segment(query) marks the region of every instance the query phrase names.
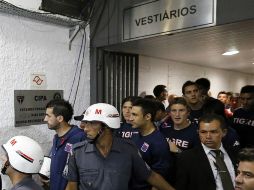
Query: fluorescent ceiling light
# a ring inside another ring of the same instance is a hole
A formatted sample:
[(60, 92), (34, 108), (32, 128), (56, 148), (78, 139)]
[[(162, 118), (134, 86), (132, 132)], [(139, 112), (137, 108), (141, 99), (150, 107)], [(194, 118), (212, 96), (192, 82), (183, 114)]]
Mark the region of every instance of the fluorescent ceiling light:
[(236, 50), (232, 50), (227, 52), (226, 52), (221, 55), (231, 55), (238, 54), (240, 52)]

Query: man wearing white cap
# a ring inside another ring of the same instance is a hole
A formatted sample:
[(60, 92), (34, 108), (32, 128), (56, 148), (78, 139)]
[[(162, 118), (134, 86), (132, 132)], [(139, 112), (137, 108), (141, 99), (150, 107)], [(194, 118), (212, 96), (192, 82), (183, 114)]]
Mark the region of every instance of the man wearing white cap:
[(2, 145), (2, 146), (6, 153), (6, 155), (1, 157), (3, 164), (1, 172), (5, 175), (8, 175), (13, 185), (12, 190), (43, 190), (42, 187), (37, 184), (32, 178), (32, 174), (37, 174), (40, 170), (43, 163), (43, 159), (44, 157), (43, 152), (39, 144), (32, 139), (28, 137), (24, 136), (16, 136), (11, 138), (8, 142)]
[(106, 190), (129, 190), (129, 183), (132, 178), (136, 178), (142, 180), (147, 181), (155, 187), (162, 190), (173, 190), (173, 188), (158, 174), (154, 172), (147, 166), (138, 153), (136, 146), (131, 142), (127, 140), (119, 138), (113, 136), (113, 130), (120, 128), (120, 118), (117, 109), (111, 105), (103, 103), (98, 103), (89, 107), (86, 111), (82, 120), (85, 124), (84, 131), (86, 132), (88, 140), (74, 145), (72, 153), (69, 154), (69, 159), (65, 169), (64, 174), (68, 180), (68, 182), (66, 190), (85, 190), (89, 189)]

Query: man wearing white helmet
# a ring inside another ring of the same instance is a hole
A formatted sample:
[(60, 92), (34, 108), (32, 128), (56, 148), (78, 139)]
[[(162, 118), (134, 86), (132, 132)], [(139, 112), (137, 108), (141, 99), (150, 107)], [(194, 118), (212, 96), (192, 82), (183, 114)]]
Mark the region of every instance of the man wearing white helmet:
[(2, 146), (6, 153), (6, 155), (1, 157), (4, 163), (1, 170), (2, 174), (8, 175), (13, 185), (12, 190), (42, 190), (42, 187), (37, 184), (32, 178), (32, 174), (36, 174), (39, 172), (42, 165), (44, 156), (41, 148), (39, 144), (32, 139), (25, 136), (16, 136), (12, 138), (6, 143), (2, 145)]
[(158, 174), (154, 172), (147, 166), (138, 153), (136, 146), (131, 142), (125, 139), (114, 137), (112, 131), (120, 127), (120, 120), (118, 111), (114, 106), (103, 103), (98, 103), (89, 107), (83, 116), (82, 120), (85, 124), (84, 130), (91, 142), (85, 141), (74, 145), (72, 153), (69, 154), (69, 159), (65, 169), (64, 174), (68, 180), (66, 190), (86, 190), (90, 189), (103, 190), (126, 190), (130, 189), (129, 182), (134, 178), (145, 181), (147, 181), (157, 188), (164, 190), (173, 190), (173, 188)]

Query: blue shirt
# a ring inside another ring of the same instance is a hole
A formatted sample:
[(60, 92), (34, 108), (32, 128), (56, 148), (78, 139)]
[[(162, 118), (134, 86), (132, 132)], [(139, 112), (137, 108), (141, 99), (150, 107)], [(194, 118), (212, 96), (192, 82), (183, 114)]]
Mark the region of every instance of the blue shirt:
[(68, 154), (68, 153), (72, 151), (72, 144), (79, 142), (85, 139), (85, 135), (84, 131), (76, 126), (72, 126), (72, 127), (64, 136), (60, 137), (56, 134), (54, 137), (53, 141), (53, 145), (51, 151), (51, 158), (50, 179), (50, 189), (53, 190), (65, 190), (66, 184), (67, 186), (67, 181), (66, 179), (62, 177), (62, 175), (66, 162)]
[(174, 142), (179, 149), (184, 150), (190, 149), (199, 144), (200, 143), (198, 134), (197, 129), (198, 129), (196, 125), (194, 124), (190, 124), (189, 126), (180, 130), (175, 130), (173, 126), (163, 127), (165, 128), (160, 128), (161, 133), (166, 137), (167, 141), (171, 141)]
[(237, 151), (239, 151), (241, 147), (240, 146), (240, 142), (239, 137), (236, 131), (236, 130), (229, 126), (227, 128), (227, 132), (225, 136), (222, 138), (222, 142), (223, 146), (228, 147), (233, 147), (231, 148)]
[(169, 146), (165, 138), (161, 133), (159, 130), (155, 130), (150, 134), (146, 136), (142, 136), (141, 134), (135, 135), (132, 136), (132, 140), (134, 141), (138, 148), (141, 154), (144, 161), (150, 166), (152, 170), (158, 173), (163, 176), (166, 180), (169, 180), (170, 176), (169, 176), (171, 172), (173, 163), (172, 162), (172, 158), (169, 150)]
[(158, 130), (160, 130), (160, 128), (165, 128), (169, 127), (173, 125), (173, 122), (170, 115), (168, 115), (168, 116), (160, 121), (158, 121), (154, 122), (154, 123)]
[(131, 138), (133, 134), (138, 134), (139, 132), (139, 130), (135, 128), (132, 128), (132, 125), (128, 123), (124, 122), (125, 123), (121, 123), (121, 125), (119, 129), (115, 130), (115, 134), (117, 137), (130, 139)]
[(197, 124), (198, 124), (199, 119), (203, 114), (203, 108), (202, 108), (198, 110), (191, 110), (190, 112), (189, 119), (192, 123)]
[(143, 181), (147, 180), (151, 173), (150, 169), (141, 158), (135, 145), (129, 140), (114, 137), (113, 140), (111, 149), (109, 153), (106, 157), (102, 156), (101, 154), (94, 144), (89, 143), (86, 141), (76, 144), (73, 149), (73, 153), (69, 154), (69, 158), (66, 169), (65, 177), (70, 181), (78, 182), (79, 187), (77, 188), (80, 190), (87, 190), (91, 189), (102, 190), (129, 190), (129, 182), (134, 178)]
[(254, 140), (253, 136), (254, 132), (254, 112), (249, 110), (246, 110), (242, 108), (238, 108), (240, 109), (235, 110), (232, 120), (232, 126), (236, 131), (238, 134), (240, 138), (240, 144), (242, 148), (254, 146)]

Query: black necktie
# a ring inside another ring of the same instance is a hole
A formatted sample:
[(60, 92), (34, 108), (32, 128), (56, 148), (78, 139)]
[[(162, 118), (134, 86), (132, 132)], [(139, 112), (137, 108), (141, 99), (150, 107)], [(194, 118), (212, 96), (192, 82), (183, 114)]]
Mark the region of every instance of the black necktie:
[(222, 152), (219, 150), (212, 150), (216, 155), (215, 159), (216, 161), (215, 165), (217, 169), (221, 179), (222, 185), (224, 190), (234, 190), (234, 188), (232, 180), (229, 172), (224, 161), (224, 157), (223, 152)]

